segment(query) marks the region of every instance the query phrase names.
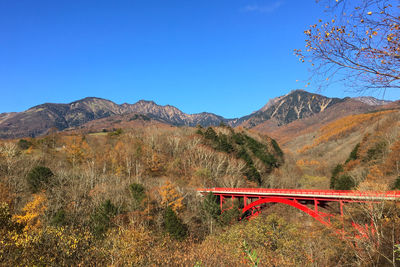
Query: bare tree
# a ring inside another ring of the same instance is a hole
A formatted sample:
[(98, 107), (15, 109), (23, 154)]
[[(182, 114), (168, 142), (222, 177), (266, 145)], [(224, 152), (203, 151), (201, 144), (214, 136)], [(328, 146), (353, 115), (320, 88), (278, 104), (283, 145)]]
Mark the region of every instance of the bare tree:
[(332, 19), (325, 21), (320, 20), (304, 32), (306, 36), (306, 50), (295, 49), (295, 53), (301, 62), (311, 63), (312, 78), (321, 86), (340, 81), (357, 91), (393, 88), (400, 88), (400, 6), (398, 1), (380, 0), (358, 0), (354, 1), (344, 0), (320, 0), (332, 15)]

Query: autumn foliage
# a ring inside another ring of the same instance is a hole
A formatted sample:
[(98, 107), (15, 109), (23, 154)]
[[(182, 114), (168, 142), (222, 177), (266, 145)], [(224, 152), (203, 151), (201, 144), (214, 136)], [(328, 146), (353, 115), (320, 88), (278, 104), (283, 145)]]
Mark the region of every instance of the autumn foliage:
[[(225, 201), (221, 213), (219, 200), (213, 196), (199, 197), (195, 190), (200, 187), (257, 187), (259, 182), (265, 187), (329, 188), (329, 178), (321, 174), (328, 164), (319, 158), (298, 158), (281, 150), (271, 139), (243, 130), (236, 130), (225, 127), (195, 130), (188, 128), (158, 129), (150, 128), (125, 130), (117, 135), (98, 133), (83, 135), (59, 134), (31, 139), (29, 149), (19, 148), (15, 141), (1, 142), (0, 181), (0, 265), (75, 266), (105, 265), (112, 266), (189, 266), (250, 265), (259, 260), (260, 265), (291, 266), (314, 264), (324, 266), (353, 263), (355, 250), (333, 236), (328, 232), (321, 234), (321, 228), (299, 213), (278, 205), (267, 209), (262, 217), (249, 221), (240, 219), (239, 200)], [(353, 177), (357, 185), (369, 186), (381, 182), (380, 174), (391, 184), (399, 174), (398, 141), (387, 137), (386, 126), (381, 122), (382, 131), (367, 135), (337, 173), (338, 177), (345, 175)], [(29, 173), (37, 174), (37, 192), (32, 191)], [(354, 172), (360, 168), (366, 168), (366, 178), (359, 181)], [(249, 179), (260, 176), (259, 181)], [(332, 243), (339, 244), (333, 248)]]

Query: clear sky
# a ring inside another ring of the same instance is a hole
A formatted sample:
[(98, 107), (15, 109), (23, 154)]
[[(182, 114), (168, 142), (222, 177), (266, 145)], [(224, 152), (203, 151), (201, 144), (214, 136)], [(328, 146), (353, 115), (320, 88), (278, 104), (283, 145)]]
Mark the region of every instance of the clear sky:
[[(294, 89), (304, 89), (304, 82), (309, 76), (306, 65), (300, 63), (293, 53), (293, 49), (304, 47), (304, 31), (309, 25), (326, 16), (322, 7), (311, 0), (133, 0), (1, 0), (0, 8), (0, 112), (22, 111), (32, 106), (46, 102), (67, 103), (89, 96), (103, 97), (118, 103), (134, 103), (141, 99), (152, 100), (161, 105), (172, 104), (186, 113), (211, 112), (230, 118), (246, 115), (260, 108), (271, 98), (285, 94)], [(321, 92), (328, 96), (344, 97), (351, 94), (338, 84)], [(390, 90), (386, 95), (386, 99), (400, 99), (399, 90)]]

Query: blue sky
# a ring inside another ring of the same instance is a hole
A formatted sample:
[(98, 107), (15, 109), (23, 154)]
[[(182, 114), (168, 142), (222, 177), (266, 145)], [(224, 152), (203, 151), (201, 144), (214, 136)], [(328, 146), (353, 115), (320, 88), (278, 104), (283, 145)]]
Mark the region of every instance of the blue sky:
[[(103, 97), (118, 103), (134, 103), (141, 99), (152, 100), (161, 105), (174, 105), (186, 113), (211, 112), (227, 117), (237, 117), (246, 115), (260, 108), (271, 98), (288, 93), (292, 89), (304, 89), (304, 82), (309, 76), (306, 65), (300, 63), (293, 53), (293, 49), (304, 47), (304, 30), (319, 19), (328, 16), (314, 0), (193, 0), (187, 1), (167, 0), (82, 0), (78, 1), (64, 0), (2, 0), (0, 6), (0, 112), (22, 111), (32, 106), (46, 102), (66, 103), (89, 96)], [(350, 95), (340, 84), (325, 89), (322, 94), (339, 97)], [(385, 94), (387, 99), (399, 99), (399, 92), (391, 90)], [(311, 86), (308, 90), (316, 90)]]

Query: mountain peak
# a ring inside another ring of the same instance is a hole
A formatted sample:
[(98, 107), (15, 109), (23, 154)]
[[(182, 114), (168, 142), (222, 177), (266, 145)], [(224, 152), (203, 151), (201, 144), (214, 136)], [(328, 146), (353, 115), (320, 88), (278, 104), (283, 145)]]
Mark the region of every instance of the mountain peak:
[(377, 106), (384, 105), (392, 103), (392, 101), (385, 100), (381, 100), (371, 96), (360, 96), (362, 97), (358, 97), (352, 98), (363, 103), (367, 104), (371, 106)]
[(154, 102), (155, 101), (149, 100), (142, 100), (144, 99), (140, 100), (137, 102), (135, 103), (138, 104), (146, 104), (157, 105), (157, 106), (159, 105)]
[(257, 126), (267, 120), (274, 119), (278, 125), (284, 125), (296, 120), (311, 116), (317, 113), (323, 112), (327, 108), (337, 103), (344, 101), (344, 99), (334, 98), (329, 98), (321, 95), (308, 92), (300, 89), (296, 89), (285, 95), (271, 99), (266, 105), (259, 110), (253, 113), (252, 115), (245, 118), (244, 123), (249, 127)]

